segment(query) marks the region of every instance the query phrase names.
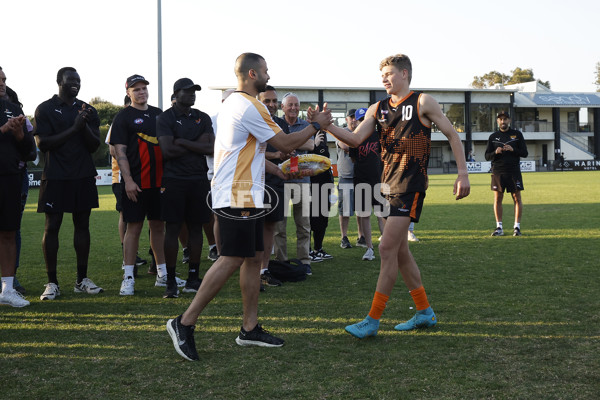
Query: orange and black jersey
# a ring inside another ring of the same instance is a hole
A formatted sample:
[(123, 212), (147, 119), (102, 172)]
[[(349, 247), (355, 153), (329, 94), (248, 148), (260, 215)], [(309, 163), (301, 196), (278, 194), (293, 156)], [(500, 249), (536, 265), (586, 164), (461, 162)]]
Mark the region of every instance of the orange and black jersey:
[(377, 130), (381, 147), (382, 171), (382, 183), (387, 185), (388, 189), (382, 188), (383, 194), (394, 195), (415, 192), (425, 192), (426, 188), (427, 174), (431, 143), (431, 126), (424, 125), (419, 117), (419, 100), (421, 93), (411, 92), (397, 104), (392, 104), (390, 97), (378, 103), (375, 115), (377, 122)]
[(133, 107), (129, 106), (118, 113), (114, 118), (111, 130), (110, 145), (121, 144), (128, 146), (126, 152), (132, 178), (141, 189), (160, 188), (163, 174), (163, 160), (156, 133), (156, 117), (162, 112), (158, 107), (148, 106), (148, 110), (139, 110)]

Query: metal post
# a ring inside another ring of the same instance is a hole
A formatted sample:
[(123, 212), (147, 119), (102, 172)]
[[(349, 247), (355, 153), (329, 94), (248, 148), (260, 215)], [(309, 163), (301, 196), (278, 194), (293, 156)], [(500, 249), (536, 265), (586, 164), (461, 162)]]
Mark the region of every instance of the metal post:
[(161, 0), (157, 0), (157, 14), (158, 50), (158, 107), (163, 110), (163, 94), (162, 71), (162, 23)]

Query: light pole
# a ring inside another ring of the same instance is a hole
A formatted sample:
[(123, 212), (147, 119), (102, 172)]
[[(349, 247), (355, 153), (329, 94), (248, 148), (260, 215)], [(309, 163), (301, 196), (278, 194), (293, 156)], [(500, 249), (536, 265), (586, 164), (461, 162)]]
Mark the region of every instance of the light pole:
[(162, 72), (162, 28), (161, 5), (161, 0), (157, 0), (157, 25), (158, 39), (157, 37), (158, 43), (158, 105), (161, 110), (163, 107), (163, 95)]

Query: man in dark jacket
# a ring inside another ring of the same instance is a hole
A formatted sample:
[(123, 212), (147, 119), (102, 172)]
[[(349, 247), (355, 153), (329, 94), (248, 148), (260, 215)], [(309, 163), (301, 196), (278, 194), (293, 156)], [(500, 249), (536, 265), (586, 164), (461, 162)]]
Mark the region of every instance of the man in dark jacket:
[(491, 236), (503, 236), (502, 217), (503, 213), (502, 202), (505, 190), (511, 194), (514, 202), (515, 212), (515, 221), (514, 225), (513, 236), (521, 236), (520, 223), (523, 207), (520, 193), (524, 188), (520, 168), (520, 157), (527, 157), (528, 153), (525, 140), (521, 132), (514, 129), (510, 128), (510, 117), (507, 111), (502, 111), (497, 114), (497, 122), (500, 129), (495, 132), (489, 137), (485, 155), (485, 159), (492, 162), (492, 167), (491, 188), (495, 195), (494, 200), (494, 210), (497, 226)]

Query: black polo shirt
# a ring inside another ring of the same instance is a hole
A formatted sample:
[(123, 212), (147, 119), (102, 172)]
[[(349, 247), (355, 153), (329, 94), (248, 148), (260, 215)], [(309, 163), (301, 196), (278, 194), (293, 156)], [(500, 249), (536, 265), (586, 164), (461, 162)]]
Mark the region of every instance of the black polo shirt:
[[(29, 153), (33, 151), (35, 147), (32, 136), (27, 131), (23, 125), (24, 138), (19, 143), (14, 137), (13, 132), (0, 133), (0, 175), (15, 175), (21, 173), (19, 166), (19, 162), (26, 157)], [(0, 100), (0, 126), (6, 124), (9, 119), (25, 114), (19, 106), (4, 100)]]
[(115, 117), (112, 124), (110, 141), (111, 145), (119, 144), (127, 146), (126, 153), (132, 178), (141, 189), (160, 188), (163, 171), (163, 160), (157, 137), (156, 119), (162, 112), (159, 108), (151, 106), (146, 110), (140, 110), (130, 106), (119, 112)]
[[(265, 173), (265, 184), (271, 187), (276, 190), (283, 191), (284, 189), (284, 181), (276, 175)], [(289, 126), (285, 120), (274, 115), (273, 119), (280, 127), (285, 134), (289, 134)], [(277, 152), (278, 150), (267, 142), (267, 152)], [(268, 161), (270, 161), (278, 165), (284, 161), (277, 159), (273, 159)]]
[[(173, 136), (175, 139), (180, 138), (192, 141), (196, 141), (201, 135), (208, 134), (214, 135), (214, 133), (210, 116), (199, 110), (192, 108), (190, 113), (187, 115), (174, 106), (161, 113), (157, 118), (157, 137), (166, 136)], [(207, 175), (208, 168), (205, 155), (197, 153), (188, 150), (184, 155), (164, 161), (163, 172), (164, 177), (183, 179), (199, 179), (208, 180)]]
[[(91, 153), (87, 150), (82, 134), (76, 133), (56, 149), (43, 152), (45, 164), (42, 179), (47, 180), (74, 180), (97, 175)], [(77, 99), (71, 104), (65, 103), (55, 94), (52, 98), (40, 104), (35, 111), (35, 135), (45, 137), (58, 134), (72, 127), (78, 114), (85, 103), (85, 109), (92, 109), (87, 125), (94, 131), (99, 131), (100, 121), (96, 109), (83, 101)]]

